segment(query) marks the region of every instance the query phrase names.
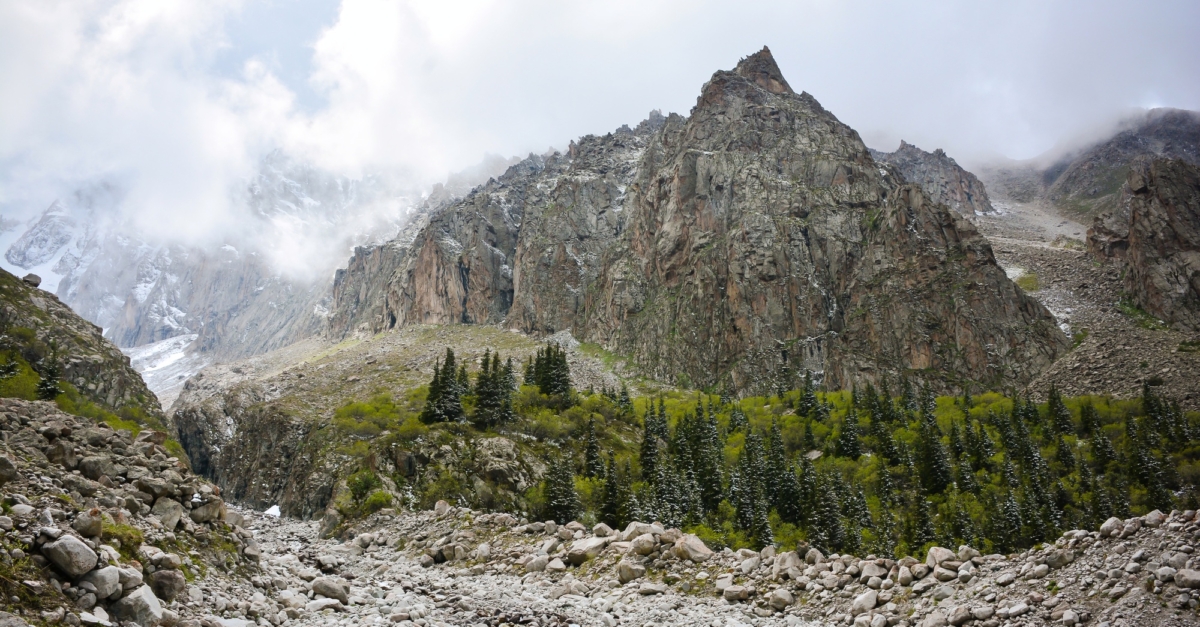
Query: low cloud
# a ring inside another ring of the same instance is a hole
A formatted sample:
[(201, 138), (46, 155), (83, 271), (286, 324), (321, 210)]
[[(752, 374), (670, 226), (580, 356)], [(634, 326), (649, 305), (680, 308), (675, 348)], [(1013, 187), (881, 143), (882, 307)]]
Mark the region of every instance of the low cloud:
[[(1027, 159), (1142, 106), (1200, 107), (1200, 40), (1191, 31), (1200, 20), (1196, 2), (1047, 2), (1022, 0), (1007, 3), (773, 2), (692, 1), (577, 3), (521, 0), (418, 1), (342, 0), (325, 26), (308, 34), (308, 65), (300, 83), (270, 54), (251, 54), (231, 65), (217, 60), (234, 46), (228, 24), (252, 4), (238, 1), (104, 0), (0, 3), (0, 178), (0, 214), (25, 219), (78, 188), (103, 182), (123, 191), (117, 217), (158, 238), (196, 242), (221, 241), (244, 229), (248, 209), (243, 192), (273, 149), (336, 175), (355, 179), (383, 173), (396, 178), (395, 188), (418, 189), (479, 161), (484, 154), (519, 155), (637, 121), (654, 108), (686, 113), (711, 73), (768, 44), (792, 86), (811, 93), (876, 148), (892, 150), (902, 138), (930, 150), (941, 147), (967, 165), (999, 156)], [(281, 260), (305, 256), (313, 226), (280, 218), (268, 235)], [(275, 16), (252, 28), (277, 29), (307, 3), (257, 0), (255, 13)], [(397, 210), (394, 202), (380, 202), (384, 213)]]

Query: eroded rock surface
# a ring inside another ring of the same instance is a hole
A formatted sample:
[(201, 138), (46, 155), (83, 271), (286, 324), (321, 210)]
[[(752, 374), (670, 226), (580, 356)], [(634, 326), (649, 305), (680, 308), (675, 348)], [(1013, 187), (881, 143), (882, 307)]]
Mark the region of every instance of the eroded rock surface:
[(907, 180), (922, 186), (933, 202), (946, 205), (962, 214), (970, 215), (994, 212), (983, 183), (972, 173), (964, 169), (940, 148), (930, 153), (902, 140), (900, 146), (895, 152), (887, 153), (871, 149), (871, 154), (876, 161), (896, 167)]

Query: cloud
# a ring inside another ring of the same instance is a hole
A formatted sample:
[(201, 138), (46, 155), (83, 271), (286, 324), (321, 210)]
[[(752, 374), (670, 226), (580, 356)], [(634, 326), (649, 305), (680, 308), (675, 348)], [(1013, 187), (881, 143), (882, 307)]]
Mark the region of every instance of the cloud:
[[(927, 149), (941, 147), (966, 164), (1001, 155), (1025, 159), (1144, 105), (1200, 108), (1200, 40), (1190, 31), (1200, 20), (1200, 5), (1190, 2), (888, 2), (663, 0), (567, 3), (544, 0), (344, 0), (331, 11), (326, 0), (81, 0), (0, 3), (0, 171), (0, 212), (25, 216), (86, 181), (109, 180), (125, 191), (121, 216), (162, 237), (218, 240), (243, 225), (246, 214), (235, 193), (254, 174), (263, 155), (275, 148), (337, 174), (358, 177), (374, 172), (398, 172), (423, 185), (477, 162), (485, 153), (522, 154), (640, 120), (652, 108), (687, 113), (708, 76), (767, 44), (794, 88), (808, 91), (877, 148), (892, 149), (903, 138)], [(257, 49), (238, 39), (261, 30), (263, 41), (286, 39), (304, 55)], [(311, 26), (311, 14), (329, 10), (325, 25)]]

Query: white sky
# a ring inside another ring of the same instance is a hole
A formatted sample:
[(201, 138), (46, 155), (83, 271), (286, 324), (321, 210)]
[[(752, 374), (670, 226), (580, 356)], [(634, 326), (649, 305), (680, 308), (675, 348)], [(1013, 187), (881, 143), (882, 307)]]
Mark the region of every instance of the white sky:
[(82, 181), (115, 180), (128, 190), (124, 209), (147, 226), (187, 232), (219, 231), (237, 225), (237, 208), (229, 206), (229, 189), (249, 175), (260, 156), (274, 147), (349, 176), (373, 169), (409, 169), (430, 180), (478, 162), (484, 153), (524, 154), (640, 121), (652, 109), (687, 113), (709, 76), (768, 44), (793, 89), (807, 91), (878, 149), (894, 150), (901, 137), (927, 150), (941, 147), (967, 165), (1000, 155), (1025, 159), (1106, 124), (1133, 108), (1161, 106), (1200, 109), (1200, 2), (1018, 0), (954, 2), (611, 0), (600, 2), (508, 0), (79, 0), (0, 3), (0, 214), (25, 217)]

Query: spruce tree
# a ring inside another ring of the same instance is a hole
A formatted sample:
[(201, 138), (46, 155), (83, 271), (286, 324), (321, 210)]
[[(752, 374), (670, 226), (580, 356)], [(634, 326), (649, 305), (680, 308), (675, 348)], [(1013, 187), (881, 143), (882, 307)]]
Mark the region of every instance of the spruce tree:
[(41, 377), (36, 386), (35, 391), (39, 400), (52, 401), (62, 393), (59, 383), (60, 373), (58, 365), (54, 359), (49, 359), (43, 365), (40, 373)]
[(821, 477), (817, 483), (817, 494), (813, 519), (808, 533), (810, 544), (827, 554), (836, 551), (843, 545), (844, 530), (839, 511), (839, 505), (834, 478)]
[(804, 382), (801, 395), (797, 402), (796, 413), (803, 418), (809, 417), (817, 408), (817, 400), (814, 389), (811, 372), (806, 369), (804, 377)]
[(926, 410), (923, 414), (920, 424), (918, 444), (918, 466), (922, 484), (928, 493), (935, 494), (942, 492), (952, 481), (952, 471), (947, 452), (941, 441), (941, 433), (932, 412), (928, 411), (928, 404), (925, 405)]
[(916, 514), (913, 523), (912, 539), (914, 547), (921, 547), (937, 540), (933, 517), (933, 506), (924, 493), (919, 491), (916, 497)]
[(1013, 552), (1022, 546), (1022, 521), (1020, 510), (1012, 491), (1009, 491), (996, 511), (992, 523), (994, 544), (1003, 552)]
[(590, 478), (602, 478), (605, 470), (596, 433), (594, 419), (589, 419), (587, 429), (585, 451), (584, 476)]
[(1056, 386), (1052, 385), (1048, 393), (1047, 412), (1048, 412), (1047, 423), (1050, 427), (1053, 433), (1062, 434), (1067, 434), (1074, 433), (1074, 425), (1072, 421), (1070, 411), (1066, 406)]
[(459, 383), (457, 367), (452, 349), (447, 348), (445, 358), (440, 364), (435, 362), (434, 376), (430, 383), (425, 405), (420, 416), (421, 421), (428, 424), (451, 421), (460, 421), (463, 417), (461, 398), (462, 390)]
[(856, 460), (861, 456), (861, 444), (859, 436), (859, 430), (857, 412), (853, 404), (844, 418), (837, 442), (837, 452), (839, 456), (845, 457)]
[(766, 472), (762, 440), (758, 433), (752, 432), (747, 436), (743, 450), (737, 465), (735, 487), (732, 494), (736, 513), (734, 526), (748, 533), (758, 547), (771, 543), (773, 539), (768, 520), (768, 510), (769, 506), (765, 492), (765, 476)]
[(605, 482), (599, 515), (600, 522), (604, 522), (614, 529), (622, 529), (633, 520), (634, 514), (631, 500), (632, 496), (628, 481), (628, 472), (618, 472), (615, 462), (614, 454), (610, 453), (605, 474)]
[(582, 506), (574, 482), (574, 474), (570, 460), (563, 457), (557, 457), (550, 463), (544, 482), (545, 507), (548, 519), (553, 520), (561, 524), (565, 524), (576, 519), (582, 510)]

